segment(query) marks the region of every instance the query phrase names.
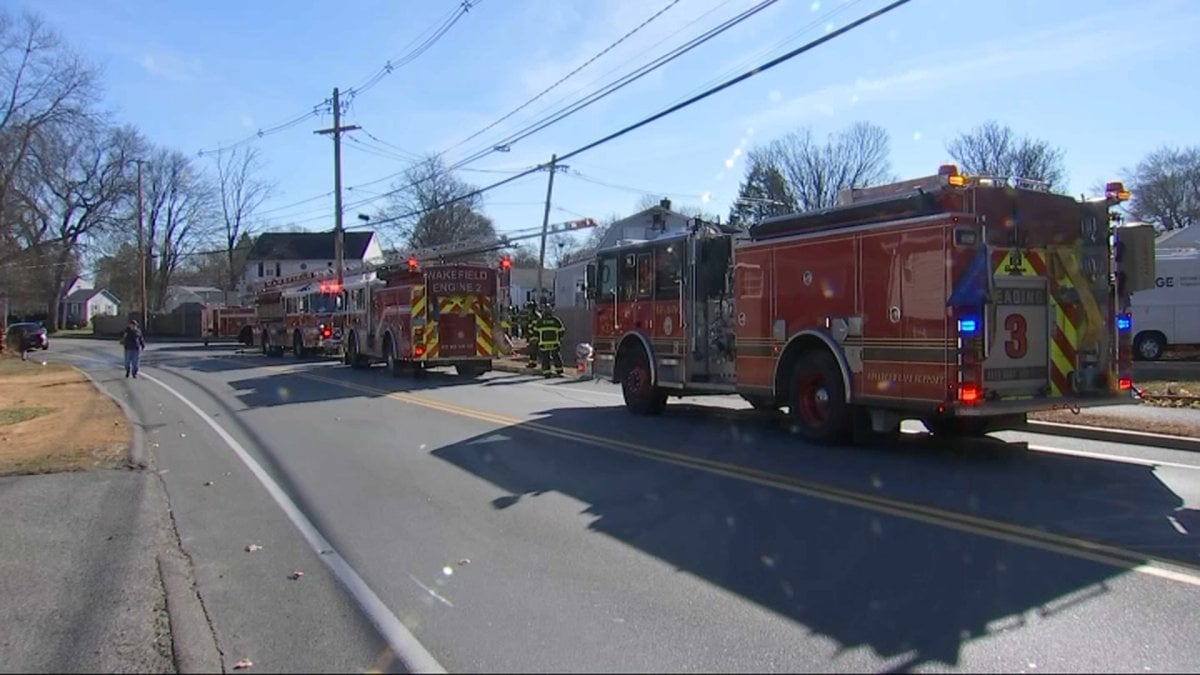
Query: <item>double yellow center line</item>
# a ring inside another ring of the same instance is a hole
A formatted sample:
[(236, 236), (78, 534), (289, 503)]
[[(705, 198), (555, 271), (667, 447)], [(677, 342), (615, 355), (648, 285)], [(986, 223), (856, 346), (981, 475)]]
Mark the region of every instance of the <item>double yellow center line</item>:
[(288, 373), (303, 378), (450, 414), (523, 430), (712, 474), (808, 497), (849, 506), (1090, 561), (1194, 586), (1200, 587), (1200, 566), (1157, 557), (1118, 547), (954, 511), (808, 481), (795, 477), (670, 451), (638, 443), (606, 438), (588, 433), (443, 402), (406, 392), (394, 392), (358, 383), (291, 369)]

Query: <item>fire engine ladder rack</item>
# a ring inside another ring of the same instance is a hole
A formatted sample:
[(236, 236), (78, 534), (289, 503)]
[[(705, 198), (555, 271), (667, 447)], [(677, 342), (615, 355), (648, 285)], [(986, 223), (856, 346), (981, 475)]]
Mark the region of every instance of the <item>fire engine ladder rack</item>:
[[(483, 253), (508, 248), (513, 242), (536, 238), (542, 236), (542, 227), (535, 227), (502, 234), (495, 237), (479, 237), (469, 240), (412, 250), (398, 255), (384, 264), (375, 267), (376, 271), (391, 269), (406, 265), (411, 259), (421, 263), (431, 260), (439, 260), (449, 257)], [(547, 234), (556, 234), (583, 230), (597, 226), (595, 220), (589, 218), (575, 220), (552, 224), (547, 227)]]

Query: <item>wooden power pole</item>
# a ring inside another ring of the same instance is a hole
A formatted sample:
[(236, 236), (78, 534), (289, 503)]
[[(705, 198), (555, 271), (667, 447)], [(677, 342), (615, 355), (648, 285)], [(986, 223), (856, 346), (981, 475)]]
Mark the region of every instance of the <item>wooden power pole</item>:
[(342, 191), (341, 168), (341, 134), (345, 132), (360, 129), (357, 125), (342, 126), (339, 92), (339, 88), (333, 88), (333, 128), (318, 130), (313, 133), (324, 135), (332, 134), (334, 145), (335, 221), (335, 265), (338, 290), (342, 288), (344, 281), (344, 237)]
[(549, 223), (554, 176), (556, 171), (569, 168), (565, 165), (558, 165), (556, 153), (551, 159), (549, 166), (549, 178), (544, 213), (540, 243), (539, 262), (537, 273), (537, 296), (535, 300), (540, 305), (544, 294), (543, 273)]
[(143, 188), (142, 167), (144, 160), (139, 159), (135, 161), (137, 165), (137, 200), (139, 267), (139, 277), (141, 320), (141, 330), (148, 333), (149, 329), (148, 325), (147, 270), (148, 260), (144, 229), (143, 196)]

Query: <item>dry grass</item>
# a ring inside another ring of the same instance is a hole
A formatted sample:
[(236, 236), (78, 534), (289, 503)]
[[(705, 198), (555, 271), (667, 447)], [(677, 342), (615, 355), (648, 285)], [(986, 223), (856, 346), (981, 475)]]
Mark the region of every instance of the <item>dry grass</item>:
[(119, 406), (98, 390), (76, 369), (60, 364), (44, 364), (39, 360), (21, 361), (18, 357), (0, 357), (0, 475), (46, 473), (116, 467), (124, 462), (131, 433), (130, 426)]

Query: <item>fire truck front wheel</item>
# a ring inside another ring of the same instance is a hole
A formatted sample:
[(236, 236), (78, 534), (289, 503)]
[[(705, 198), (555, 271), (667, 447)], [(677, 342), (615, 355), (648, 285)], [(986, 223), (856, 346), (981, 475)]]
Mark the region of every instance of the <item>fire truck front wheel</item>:
[(824, 443), (834, 443), (846, 441), (851, 431), (852, 411), (845, 399), (844, 386), (839, 366), (831, 354), (822, 350), (812, 350), (800, 355), (791, 371), (789, 395), (789, 413), (796, 431), (808, 440)]
[(649, 360), (642, 348), (627, 349), (618, 366), (622, 372), (621, 378), (622, 393), (627, 409), (638, 415), (656, 415), (661, 413), (665, 407), (667, 399), (667, 391), (653, 385), (650, 369)]

